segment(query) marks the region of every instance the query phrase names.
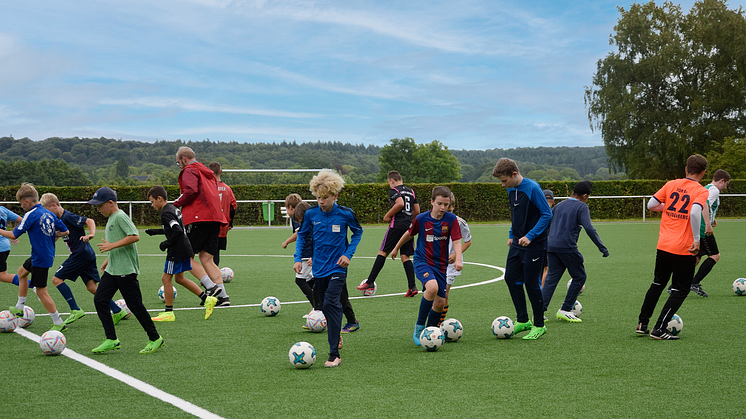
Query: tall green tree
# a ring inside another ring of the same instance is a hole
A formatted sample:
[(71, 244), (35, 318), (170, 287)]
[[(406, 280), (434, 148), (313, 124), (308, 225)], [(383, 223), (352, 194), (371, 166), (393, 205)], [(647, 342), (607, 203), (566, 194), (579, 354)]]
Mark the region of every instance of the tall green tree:
[(732, 178), (742, 179), (746, 178), (746, 140), (729, 137), (721, 144), (716, 145), (712, 151), (706, 155), (708, 162), (708, 173), (711, 174), (718, 169), (723, 169), (728, 171)]
[(659, 6), (652, 1), (646, 4), (633, 4), (628, 10), (618, 8), (621, 15), (609, 42), (617, 49), (598, 62), (591, 87), (585, 87), (585, 101), (591, 128), (601, 132), (612, 169), (624, 170), (630, 178), (680, 178), (687, 157), (694, 153), (705, 154), (729, 136), (741, 138), (746, 131), (746, 20), (742, 9), (732, 10), (721, 0), (696, 1), (688, 15), (683, 14), (680, 7), (668, 1)]
[(117, 161), (115, 171), (116, 177), (123, 179), (129, 179), (129, 164), (127, 158), (123, 156)]
[(457, 158), (443, 144), (436, 140), (426, 144), (418, 144), (411, 138), (407, 137), (403, 139), (391, 139), (390, 144), (381, 148), (379, 160), (381, 169), (378, 177), (381, 181), (385, 180), (389, 171), (395, 170), (401, 174), (405, 182), (414, 183), (444, 183), (456, 181), (461, 177), (459, 173), (460, 166)]

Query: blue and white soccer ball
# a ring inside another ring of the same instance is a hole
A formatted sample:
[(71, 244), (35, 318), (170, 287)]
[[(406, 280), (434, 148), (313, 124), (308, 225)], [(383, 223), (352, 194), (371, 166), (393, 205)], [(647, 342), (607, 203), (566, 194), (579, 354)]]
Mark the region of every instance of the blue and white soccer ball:
[(739, 278), (733, 282), (733, 289), (734, 293), (740, 296), (742, 295), (746, 295), (746, 278)]
[(124, 299), (120, 299), (116, 301), (115, 302), (115, 303), (120, 309), (125, 311), (125, 316), (121, 319), (126, 320), (130, 318), (132, 313), (131, 312), (127, 306), (126, 302)]
[(458, 320), (454, 318), (450, 318), (442, 322), (440, 328), (445, 336), (445, 340), (451, 342), (456, 342), (462, 337), (463, 333), (463, 326)]
[[(161, 286), (159, 289), (158, 293), (158, 297), (161, 301), (165, 303), (165, 295), (164, 286)], [(173, 299), (175, 300), (177, 297), (177, 290), (176, 288), (172, 286), (173, 290)]]
[(319, 310), (315, 310), (309, 314), (306, 320), (306, 325), (309, 330), (317, 333), (321, 332), (325, 330), (327, 326), (327, 321), (323, 311)]
[(495, 319), (492, 324), (492, 332), (497, 338), (501, 339), (505, 339), (509, 338), (513, 336), (515, 330), (514, 323), (509, 317), (505, 316), (500, 316)]
[(228, 283), (232, 281), (234, 277), (234, 273), (232, 269), (227, 267), (225, 267), (221, 269), (221, 273), (222, 279), (224, 283)]
[(578, 301), (576, 300), (571, 309), (571, 312), (575, 314), (577, 317), (581, 317), (583, 310), (582, 304)]
[(316, 350), (309, 342), (297, 342), (290, 348), (289, 355), (289, 362), (295, 367), (299, 369), (304, 369), (308, 368), (314, 364), (316, 359)]
[(18, 326), (18, 320), (14, 314), (8, 310), (0, 311), (0, 332), (11, 332), (15, 330)]
[(667, 331), (673, 335), (678, 335), (681, 331), (683, 327), (683, 321), (679, 315), (678, 314), (674, 314), (672, 318), (667, 325)]
[(444, 344), (445, 340), (445, 336), (439, 327), (432, 326), (424, 328), (420, 335), (420, 339), (421, 345), (429, 351), (436, 351)]
[(272, 296), (268, 296), (263, 299), (260, 305), (260, 311), (266, 316), (273, 316), (277, 315), (280, 311), (281, 307), (281, 304), (278, 298)]
[(61, 353), (66, 347), (66, 338), (60, 331), (51, 330), (44, 333), (41, 337), (39, 344), (42, 351), (47, 355), (57, 355)]
[(17, 319), (17, 323), (18, 327), (25, 328), (32, 324), (35, 319), (35, 312), (32, 308), (28, 306), (24, 306), (23, 313), (21, 317)]

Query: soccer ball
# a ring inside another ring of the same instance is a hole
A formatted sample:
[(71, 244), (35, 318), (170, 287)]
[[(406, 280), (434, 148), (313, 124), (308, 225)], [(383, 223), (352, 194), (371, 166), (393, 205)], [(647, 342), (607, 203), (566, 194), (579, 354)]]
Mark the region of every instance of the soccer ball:
[(306, 325), (309, 330), (313, 332), (321, 332), (325, 330), (327, 325), (327, 321), (324, 314), (322, 310), (315, 310), (309, 314), (306, 320)]
[(297, 342), (289, 349), (289, 362), (295, 367), (299, 369), (306, 369), (313, 365), (316, 359), (316, 350), (309, 342)]
[(17, 317), (18, 327), (25, 328), (33, 323), (35, 319), (35, 313), (32, 308), (28, 306), (24, 306), (23, 313), (22, 317), (18, 318)]
[(573, 313), (578, 317), (580, 317), (583, 311), (582, 304), (578, 301), (576, 301), (573, 305), (571, 311)]
[(266, 316), (274, 316), (278, 314), (281, 308), (281, 303), (276, 297), (270, 296), (264, 298), (261, 303), (260, 307), (260, 311)]
[(683, 321), (679, 315), (678, 314), (674, 314), (672, 318), (667, 325), (667, 331), (673, 335), (678, 335), (681, 331), (683, 327)]
[[(377, 284), (378, 283), (374, 282), (374, 288), (372, 289), (366, 289), (361, 291), (361, 293), (365, 296), (374, 296), (377, 290)], [(363, 285), (366, 281), (367, 283), (367, 278), (360, 283), (360, 285)]]
[(446, 340), (450, 342), (456, 342), (462, 337), (463, 333), (463, 328), (461, 323), (457, 319), (451, 318), (443, 321), (440, 327), (444, 335)]
[(222, 279), (224, 283), (228, 283), (232, 281), (234, 277), (234, 273), (232, 269), (227, 267), (225, 267), (221, 269), (221, 271)]
[(123, 320), (128, 320), (131, 316), (131, 312), (127, 306), (127, 305), (124, 299), (120, 299), (114, 302), (120, 308), (125, 311), (126, 315), (123, 318)]
[(746, 295), (746, 278), (737, 278), (739, 279), (735, 280), (732, 287), (735, 294), (740, 295)]
[(66, 347), (66, 338), (62, 333), (58, 331), (51, 330), (44, 333), (41, 337), (39, 344), (42, 351), (47, 355), (57, 355), (61, 353)]
[(502, 339), (506, 339), (512, 337), (514, 333), (514, 322), (509, 317), (505, 316), (500, 316), (495, 319), (492, 324), (492, 332), (497, 338)]
[[(158, 293), (158, 297), (161, 301), (165, 303), (164, 286), (161, 286), (159, 289)], [(174, 301), (177, 297), (177, 290), (176, 288), (172, 286), (173, 288), (173, 295)]]
[(16, 317), (8, 310), (4, 310), (0, 312), (0, 332), (11, 332), (15, 330), (18, 325), (18, 321)]
[[(573, 280), (572, 277), (567, 283), (567, 289), (569, 290), (571, 284)], [(581, 288), (579, 294), (582, 294), (585, 288), (585, 283)]]
[(445, 341), (445, 336), (441, 329), (435, 326), (426, 327), (421, 333), (420, 338), (421, 346), (425, 347), (429, 351), (436, 351), (442, 346)]

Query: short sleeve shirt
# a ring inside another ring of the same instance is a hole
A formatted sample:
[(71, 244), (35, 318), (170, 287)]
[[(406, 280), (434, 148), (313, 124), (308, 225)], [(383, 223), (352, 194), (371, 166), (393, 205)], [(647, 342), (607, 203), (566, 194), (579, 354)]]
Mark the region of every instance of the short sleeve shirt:
[(437, 219), (431, 216), (431, 212), (429, 211), (417, 216), (408, 231), (411, 236), (417, 236), (417, 245), (415, 250), (414, 261), (415, 266), (420, 266), (426, 264), (433, 267), (441, 272), (446, 273), (448, 262), (450, 240), (462, 240), (462, 235), (459, 223), (456, 216), (452, 213), (446, 212), (441, 219)]
[(55, 251), (56, 231), (63, 232), (68, 231), (67, 227), (51, 212), (42, 207), (41, 204), (37, 204), (24, 215), (21, 221), (14, 229), (14, 236), (19, 237), (27, 232), (31, 246), (31, 262), (33, 267), (40, 268), (48, 268), (52, 267), (55, 255)]
[(657, 248), (663, 251), (678, 255), (690, 255), (688, 250), (693, 243), (693, 237), (690, 220), (691, 208), (695, 205), (699, 205), (706, 210), (706, 202), (710, 193), (699, 183), (687, 178), (671, 180), (654, 194), (655, 199), (664, 204)]
[[(20, 217), (16, 214), (4, 207), (0, 205), (0, 229), (7, 229), (7, 225), (8, 221), (15, 221)], [(0, 252), (6, 252), (11, 250), (10, 239), (0, 236)]]
[[(108, 262), (105, 271), (111, 275), (121, 276), (133, 274), (139, 274), (139, 262), (136, 243), (114, 249), (108, 252)], [(116, 242), (128, 236), (135, 235), (139, 235), (137, 229), (125, 212), (120, 209), (109, 217), (107, 222), (105, 236), (106, 241), (110, 243)]]
[(69, 235), (62, 237), (71, 254), (71, 257), (79, 258), (82, 260), (95, 260), (96, 256), (89, 242), (85, 242), (80, 238), (86, 235), (85, 227), (86, 227), (87, 218), (64, 210), (61, 219), (63, 223), (69, 228)]
[(390, 206), (393, 207), (398, 199), (402, 198), (404, 207), (397, 213), (393, 215), (390, 225), (391, 228), (407, 229), (411, 225), (414, 205), (419, 203), (413, 190), (405, 185), (399, 185), (389, 190), (389, 196)]

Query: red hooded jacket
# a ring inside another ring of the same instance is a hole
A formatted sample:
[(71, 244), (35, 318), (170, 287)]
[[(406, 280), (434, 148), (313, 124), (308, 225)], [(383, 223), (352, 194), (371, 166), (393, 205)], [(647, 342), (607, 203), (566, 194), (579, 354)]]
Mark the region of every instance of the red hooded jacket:
[(201, 163), (195, 161), (185, 166), (179, 174), (179, 183), (181, 194), (173, 203), (174, 206), (182, 208), (183, 222), (185, 226), (197, 222), (217, 222), (223, 225), (229, 224), (226, 218), (222, 213), (220, 199), (215, 176), (213, 172)]

